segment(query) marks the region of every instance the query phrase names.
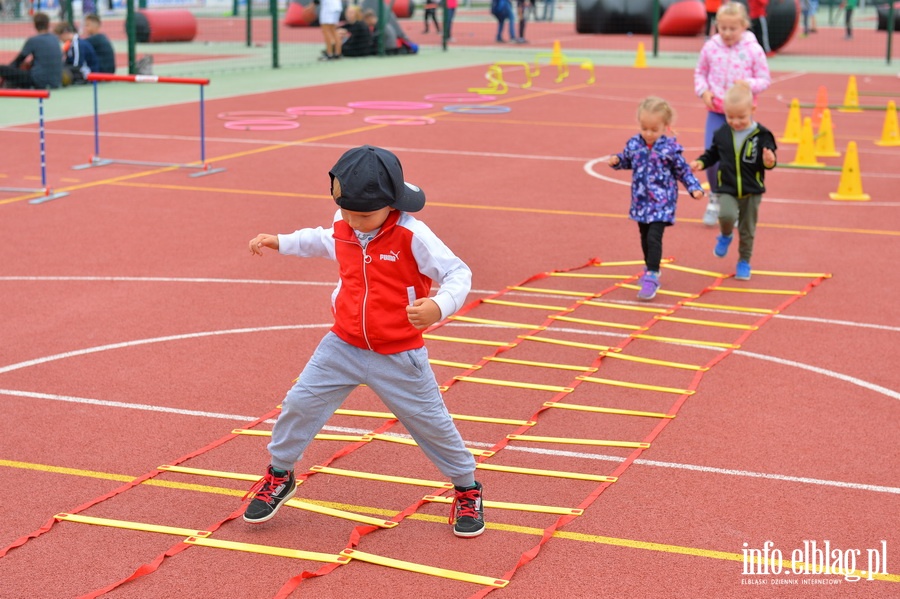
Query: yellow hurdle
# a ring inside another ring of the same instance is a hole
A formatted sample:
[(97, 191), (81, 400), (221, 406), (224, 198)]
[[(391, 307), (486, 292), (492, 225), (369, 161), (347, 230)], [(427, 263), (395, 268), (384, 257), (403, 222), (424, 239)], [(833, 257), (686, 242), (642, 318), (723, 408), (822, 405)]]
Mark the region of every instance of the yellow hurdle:
[(492, 95), (502, 95), (507, 93), (508, 87), (503, 78), (502, 70), (499, 66), (491, 65), (486, 72), (485, 76), (489, 83), (489, 86), (484, 88), (469, 88), (468, 91), (474, 93)]

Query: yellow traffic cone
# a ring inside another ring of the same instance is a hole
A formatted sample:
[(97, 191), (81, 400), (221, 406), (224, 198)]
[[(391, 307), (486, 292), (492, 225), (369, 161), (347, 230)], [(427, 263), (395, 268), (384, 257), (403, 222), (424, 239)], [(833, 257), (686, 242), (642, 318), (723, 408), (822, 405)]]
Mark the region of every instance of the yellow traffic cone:
[(859, 101), (857, 87), (856, 77), (852, 75), (849, 77), (844, 99), (843, 104), (838, 110), (841, 112), (862, 112), (862, 110), (859, 106)]
[(554, 40), (550, 63), (551, 66), (559, 66), (563, 65), (563, 56), (561, 50), (561, 46), (559, 40)]
[(830, 108), (825, 108), (822, 113), (821, 121), (815, 141), (815, 148), (814, 153), (816, 157), (839, 157), (840, 153), (836, 151), (835, 147)]
[(634, 68), (647, 68), (647, 64), (644, 44), (643, 42), (639, 42), (635, 61)]
[(782, 143), (799, 143), (802, 125), (801, 121), (800, 104), (798, 99), (794, 98), (791, 102), (784, 134), (778, 141)]
[(859, 162), (856, 142), (852, 141), (848, 144), (837, 193), (829, 193), (830, 199), (837, 200), (866, 201), (871, 198), (868, 194), (863, 193), (861, 181), (861, 174), (859, 168)]
[(888, 102), (883, 128), (882, 136), (880, 140), (874, 142), (880, 146), (900, 146), (900, 128), (898, 128), (898, 121), (896, 103), (892, 100)]
[(806, 116), (803, 120), (803, 124), (796, 156), (793, 162), (788, 163), (789, 166), (802, 167), (817, 167), (824, 166), (824, 163), (818, 162), (815, 157), (814, 139), (811, 118)]

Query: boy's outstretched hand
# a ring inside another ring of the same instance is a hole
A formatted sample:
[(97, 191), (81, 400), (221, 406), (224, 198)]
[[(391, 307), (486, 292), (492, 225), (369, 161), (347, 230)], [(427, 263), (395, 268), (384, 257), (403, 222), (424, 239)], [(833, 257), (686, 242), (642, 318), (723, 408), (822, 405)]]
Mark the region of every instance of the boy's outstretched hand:
[(690, 168), (694, 172), (700, 171), (705, 169), (704, 168), (703, 163), (698, 160), (696, 160), (689, 163)]
[(263, 255), (262, 248), (265, 247), (278, 251), (279, 247), (279, 243), (277, 235), (265, 234), (259, 234), (249, 242), (249, 249), (251, 254), (260, 255)]
[(762, 152), (763, 162), (764, 166), (770, 169), (774, 167), (776, 163), (776, 156), (774, 152), (769, 148), (763, 148)]
[(441, 312), (440, 308), (436, 302), (429, 298), (418, 298), (413, 304), (406, 307), (409, 321), (416, 329), (422, 330), (441, 320)]

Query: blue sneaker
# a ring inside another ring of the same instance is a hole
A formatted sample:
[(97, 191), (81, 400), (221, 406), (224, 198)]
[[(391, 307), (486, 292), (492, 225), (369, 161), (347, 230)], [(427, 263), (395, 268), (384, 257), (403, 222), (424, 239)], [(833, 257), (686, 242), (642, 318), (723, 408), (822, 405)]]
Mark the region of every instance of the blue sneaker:
[(730, 245), (733, 239), (733, 234), (729, 236), (720, 235), (715, 238), (717, 242), (714, 251), (714, 255), (720, 258), (724, 258), (728, 251)]
[(745, 281), (750, 280), (751, 276), (751, 267), (750, 263), (744, 260), (739, 260), (736, 266), (736, 271), (734, 277), (736, 280), (740, 280)]
[(655, 296), (660, 286), (658, 272), (654, 271), (646, 271), (641, 280), (641, 287), (637, 295), (638, 299), (646, 301), (652, 300)]

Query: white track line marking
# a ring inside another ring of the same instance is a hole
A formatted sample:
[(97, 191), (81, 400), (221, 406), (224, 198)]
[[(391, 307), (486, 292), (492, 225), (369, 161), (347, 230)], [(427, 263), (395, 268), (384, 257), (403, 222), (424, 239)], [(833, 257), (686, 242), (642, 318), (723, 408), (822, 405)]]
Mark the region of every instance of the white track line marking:
[(287, 325), (253, 328), (232, 329), (175, 335), (123, 342), (70, 351), (0, 367), (0, 374), (62, 359), (106, 351), (156, 343), (206, 337), (224, 335), (263, 332), (285, 330), (293, 330), (317, 328), (330, 328), (333, 324)]
[[(849, 205), (875, 207), (900, 207), (900, 202), (839, 202), (831, 200), (816, 201), (785, 198), (777, 198), (767, 195), (764, 200), (770, 203), (793, 204), (811, 205), (837, 207), (845, 207)], [(601, 174), (593, 169), (597, 164), (604, 163), (608, 160), (609, 154), (586, 162), (582, 169), (590, 176), (609, 183), (631, 187), (631, 178), (621, 179)], [(839, 176), (840, 172), (832, 171), (810, 171), (798, 171), (805, 174), (813, 173), (817, 176), (825, 175), (832, 176)], [(900, 175), (892, 174), (873, 174), (873, 176), (892, 178), (900, 178)], [(679, 195), (687, 195), (686, 190), (679, 188)]]
[[(66, 352), (0, 367), (0, 374), (71, 357), (148, 344), (221, 335), (321, 328), (329, 328), (332, 324), (308, 324), (232, 329), (175, 335), (110, 344)], [(900, 493), (898, 488), (755, 472), (639, 459), (635, 463), (652, 466), (676, 468), (729, 475), (751, 477), (891, 493)], [(239, 421), (253, 421), (254, 417), (122, 402), (110, 401), (40, 393), (0, 389), (0, 394), (4, 395), (70, 402), (120, 408), (134, 409)], [(334, 285), (332, 283), (301, 281), (282, 281), (160, 278), (152, 277), (2, 277), (0, 280), (67, 280), (199, 282), (265, 284), (263, 283), (286, 284)], [(895, 399), (900, 399), (900, 393), (860, 379), (811, 365), (741, 350), (734, 350), (735, 354), (769, 361), (805, 370), (853, 384)], [(507, 447), (512, 450), (543, 454), (615, 461), (623, 461), (617, 457), (542, 449)], [(876, 327), (877, 325), (820, 319), (808, 319), (816, 322), (846, 326)], [(600, 336), (621, 337), (613, 332), (571, 330), (575, 332)], [(492, 295), (493, 291), (474, 291)], [(324, 427), (330, 430), (342, 430), (337, 427)], [(492, 446), (484, 443), (472, 443), (473, 445)], [(455, 322), (454, 326), (469, 326)], [(716, 351), (722, 351), (715, 348), (701, 348)]]
[[(884, 493), (900, 494), (900, 488), (795, 476), (667, 462), (655, 460), (637, 459), (634, 464), (733, 476), (765, 479)], [(252, 422), (257, 418), (250, 416), (202, 411), (114, 401), (4, 389), (0, 389), (0, 395), (57, 401), (116, 408), (130, 409), (170, 414), (228, 420), (238, 422)], [(507, 446), (503, 451), (515, 451), (545, 455), (603, 461), (620, 462), (624, 461), (623, 457), (567, 451)], [(326, 426), (322, 429), (334, 432), (352, 434), (366, 434), (372, 430), (344, 427)], [(467, 446), (482, 447), (492, 447), (491, 443), (465, 441)], [(412, 438), (408, 435), (389, 433), (402, 438)], [(274, 423), (274, 419), (268, 419), (266, 423)]]

